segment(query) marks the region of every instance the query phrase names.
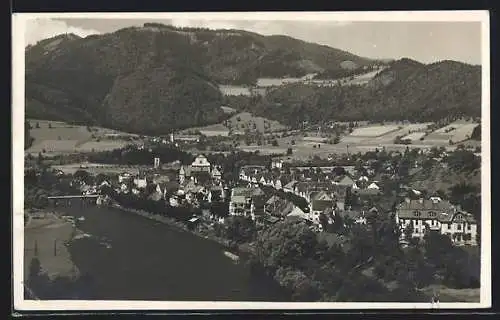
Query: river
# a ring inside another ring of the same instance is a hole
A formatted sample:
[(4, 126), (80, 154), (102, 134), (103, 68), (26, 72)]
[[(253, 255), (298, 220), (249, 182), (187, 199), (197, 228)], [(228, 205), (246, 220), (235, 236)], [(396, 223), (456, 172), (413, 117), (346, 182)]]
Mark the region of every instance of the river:
[(67, 214), (77, 218), (83, 216), (85, 220), (78, 222), (78, 228), (93, 237), (73, 241), (69, 248), (73, 260), (85, 278), (86, 290), (78, 295), (80, 299), (103, 300), (166, 300), (189, 301), (286, 301), (285, 295), (277, 284), (266, 276), (253, 274), (245, 264), (236, 264), (229, 258), (224, 255), (224, 250), (219, 244), (198, 237), (192, 234), (140, 216), (114, 208), (74, 205), (68, 208), (60, 208)]

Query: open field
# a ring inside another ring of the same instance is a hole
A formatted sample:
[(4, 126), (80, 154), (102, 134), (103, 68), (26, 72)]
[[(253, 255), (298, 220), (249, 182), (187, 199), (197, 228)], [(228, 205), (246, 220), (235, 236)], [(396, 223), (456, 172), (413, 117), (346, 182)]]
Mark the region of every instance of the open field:
[[(394, 124), (379, 126), (374, 126), (360, 127), (355, 129), (352, 134), (349, 135), (342, 138), (341, 141), (347, 144), (376, 145), (383, 145), (392, 144), (397, 137), (403, 137), (415, 133), (415, 136), (419, 136), (420, 131), (424, 135), (424, 130), (432, 123), (417, 123), (415, 124)], [(419, 140), (415, 142), (420, 144)], [(420, 143), (426, 145), (425, 142)], [(421, 139), (419, 137), (415, 140)]]
[(306, 136), (308, 137), (303, 137), (302, 140), (305, 141), (310, 142), (319, 143), (329, 138), (324, 137), (312, 136)]
[(247, 130), (261, 132), (260, 133), (282, 131), (286, 129), (286, 127), (277, 121), (271, 120), (261, 117), (253, 116), (251, 113), (245, 112), (240, 113), (236, 114), (223, 123), (215, 124), (202, 127), (196, 127), (183, 130), (182, 133), (186, 133), (195, 131), (199, 131), (208, 136), (225, 136), (229, 135), (229, 130), (231, 130), (235, 133), (243, 133)]
[(361, 127), (354, 129), (352, 133), (351, 132), (351, 136), (358, 137), (377, 137), (399, 129), (399, 125), (384, 125), (382, 126), (373, 126)]
[(407, 139), (413, 141), (411, 142), (416, 141), (425, 136), (425, 132), (413, 132), (403, 137), (402, 139), (406, 140)]
[(427, 135), (424, 140), (430, 143), (434, 144), (438, 144), (443, 141), (447, 142), (450, 140), (454, 143), (464, 141), (470, 138), (475, 127), (479, 125), (479, 124), (467, 122), (466, 123), (457, 121), (444, 127), (438, 129)]
[(229, 85), (219, 85), (219, 89), (223, 95), (229, 95), (229, 96), (233, 95), (240, 96), (238, 95), (250, 96), (251, 94), (251, 90), (247, 87), (243, 86)]
[[(322, 143), (329, 137), (322, 137), (314, 133), (309, 132), (305, 138), (302, 134), (298, 134), (278, 139), (278, 146), (272, 146), (268, 145), (264, 146), (245, 146), (242, 144), (239, 149), (251, 151), (259, 150), (261, 152), (266, 154), (273, 153), (285, 153), (288, 148), (292, 148), (293, 158), (300, 159), (306, 159), (318, 156), (325, 158), (332, 154), (358, 153), (359, 152), (363, 153), (384, 148), (388, 151), (403, 151), (407, 148), (412, 149), (416, 148), (425, 149), (429, 149), (435, 146), (442, 146), (449, 150), (454, 150), (457, 146), (450, 146), (447, 139), (443, 139), (437, 142), (424, 140), (420, 142), (420, 137), (425, 134), (425, 130), (431, 123), (402, 124), (391, 124), (384, 126), (376, 126), (370, 125), (366, 127), (357, 129), (367, 129), (363, 131), (357, 131), (367, 135), (370, 134), (374, 136), (357, 136), (349, 135), (341, 138), (341, 141), (337, 144), (332, 144)], [(408, 145), (400, 144), (394, 144), (395, 137), (406, 137), (412, 138), (412, 144)], [(386, 132), (381, 135), (380, 132)], [(291, 143), (293, 139), (295, 143)]]
[(229, 114), (231, 114), (237, 112), (237, 110), (233, 108), (226, 106), (221, 106), (221, 110), (222, 109), (224, 113)]
[(221, 123), (220, 124), (208, 125), (209, 126), (191, 128), (181, 131), (182, 134), (187, 134), (191, 132), (195, 132), (198, 131), (202, 134), (206, 136), (228, 136), (229, 134), (229, 129), (226, 127)]
[(138, 135), (121, 132), (110, 129), (98, 127), (90, 127), (67, 124), (63, 122), (43, 120), (38, 120), (28, 119), (31, 126), (30, 134), (34, 139), (32, 146), (25, 152), (32, 153), (50, 153), (54, 154), (63, 153), (81, 152), (109, 150), (119, 148), (131, 143), (121, 138), (122, 137), (138, 138)]
[[(132, 174), (137, 174), (141, 168), (146, 168), (146, 166), (129, 166), (123, 165), (105, 164), (83, 163), (85, 164), (76, 163), (78, 164), (57, 165), (53, 165), (52, 168), (54, 169), (63, 171), (66, 174), (73, 174), (79, 170), (84, 170), (92, 174), (96, 175), (101, 173), (106, 174), (119, 174), (125, 172)], [(82, 165), (85, 168), (81, 168)]]
[(457, 142), (469, 139), (471, 136), (474, 129), (479, 124), (465, 124), (454, 130), (454, 134), (452, 138), (452, 141)]

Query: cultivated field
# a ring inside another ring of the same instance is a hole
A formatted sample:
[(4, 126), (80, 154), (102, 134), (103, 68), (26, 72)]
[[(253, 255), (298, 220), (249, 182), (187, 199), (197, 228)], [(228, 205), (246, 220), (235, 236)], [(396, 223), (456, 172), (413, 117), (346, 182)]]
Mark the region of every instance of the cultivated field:
[(238, 96), (240, 95), (249, 96), (251, 95), (251, 92), (249, 88), (244, 86), (226, 85), (219, 85), (219, 89), (223, 95), (227, 95), (229, 96), (233, 95)]
[(401, 127), (397, 125), (382, 125), (378, 126), (373, 126), (361, 127), (354, 129), (350, 136), (357, 137), (378, 137), (386, 134), (392, 131), (398, 130)]
[(81, 152), (110, 150), (122, 147), (132, 142), (121, 139), (125, 137), (137, 138), (137, 135), (99, 127), (90, 127), (74, 125), (56, 121), (38, 120), (28, 119), (31, 126), (30, 134), (34, 139), (32, 146), (25, 152), (32, 153), (50, 153), (54, 154), (63, 153)]
[[(457, 146), (450, 146), (448, 140), (450, 139), (443, 139), (437, 142), (424, 140), (420, 142), (420, 138), (425, 135), (425, 131), (431, 123), (403, 124), (405, 123), (392, 123), (384, 126), (380, 126), (368, 125), (364, 127), (358, 127), (355, 135), (344, 136), (338, 144), (333, 144), (323, 143), (330, 138), (317, 135), (316, 133), (308, 132), (306, 137), (300, 134), (277, 139), (279, 146), (245, 146), (243, 145), (239, 148), (251, 151), (259, 150), (264, 154), (286, 152), (287, 148), (292, 148), (293, 158), (300, 159), (306, 159), (318, 156), (325, 158), (333, 154), (357, 153), (359, 152), (363, 153), (384, 148), (388, 151), (403, 151), (407, 148), (414, 149), (412, 148), (428, 149), (434, 146), (442, 146), (449, 150), (454, 150)], [(395, 144), (394, 141), (398, 137), (408, 138), (413, 142), (409, 145), (399, 144)], [(293, 144), (291, 140), (295, 140)]]
[(425, 136), (425, 132), (413, 132), (403, 137), (402, 139), (406, 140), (407, 139), (413, 141), (411, 142), (416, 141)]
[(237, 112), (237, 110), (233, 108), (225, 106), (221, 106), (222, 111), (227, 114), (231, 114)]
[(468, 122), (458, 121), (438, 129), (427, 135), (424, 140), (428, 143), (439, 144), (445, 142), (449, 142), (450, 140), (454, 143), (462, 142), (470, 138), (475, 127), (480, 124)]
[(199, 131), (207, 135), (214, 136), (220, 135), (226, 137), (231, 129), (235, 133), (243, 133), (247, 130), (261, 133), (282, 131), (286, 129), (286, 127), (277, 121), (271, 120), (261, 117), (257, 117), (247, 112), (243, 112), (234, 115), (223, 123), (201, 127), (190, 128), (182, 131), (182, 133), (186, 133), (195, 131)]

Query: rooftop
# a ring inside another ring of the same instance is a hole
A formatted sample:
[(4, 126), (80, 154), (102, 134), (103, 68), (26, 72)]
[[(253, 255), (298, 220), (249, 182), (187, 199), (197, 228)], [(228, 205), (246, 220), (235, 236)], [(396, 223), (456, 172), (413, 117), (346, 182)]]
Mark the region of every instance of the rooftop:
[(232, 193), (232, 197), (237, 196), (250, 197), (254, 196), (263, 195), (263, 191), (259, 188), (246, 188), (236, 187), (238, 188), (233, 188)]

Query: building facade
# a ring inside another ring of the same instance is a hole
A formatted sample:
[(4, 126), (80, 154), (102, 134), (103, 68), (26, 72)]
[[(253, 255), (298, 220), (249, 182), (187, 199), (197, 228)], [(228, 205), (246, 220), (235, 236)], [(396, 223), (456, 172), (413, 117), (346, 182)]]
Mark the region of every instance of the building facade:
[(411, 237), (422, 239), (427, 230), (436, 231), (448, 236), (455, 245), (477, 245), (477, 223), (472, 215), (454, 206), (449, 202), (436, 197), (428, 199), (406, 200), (397, 207), (395, 214), (396, 222), (400, 227), (402, 240), (408, 241), (407, 235), (411, 230)]

